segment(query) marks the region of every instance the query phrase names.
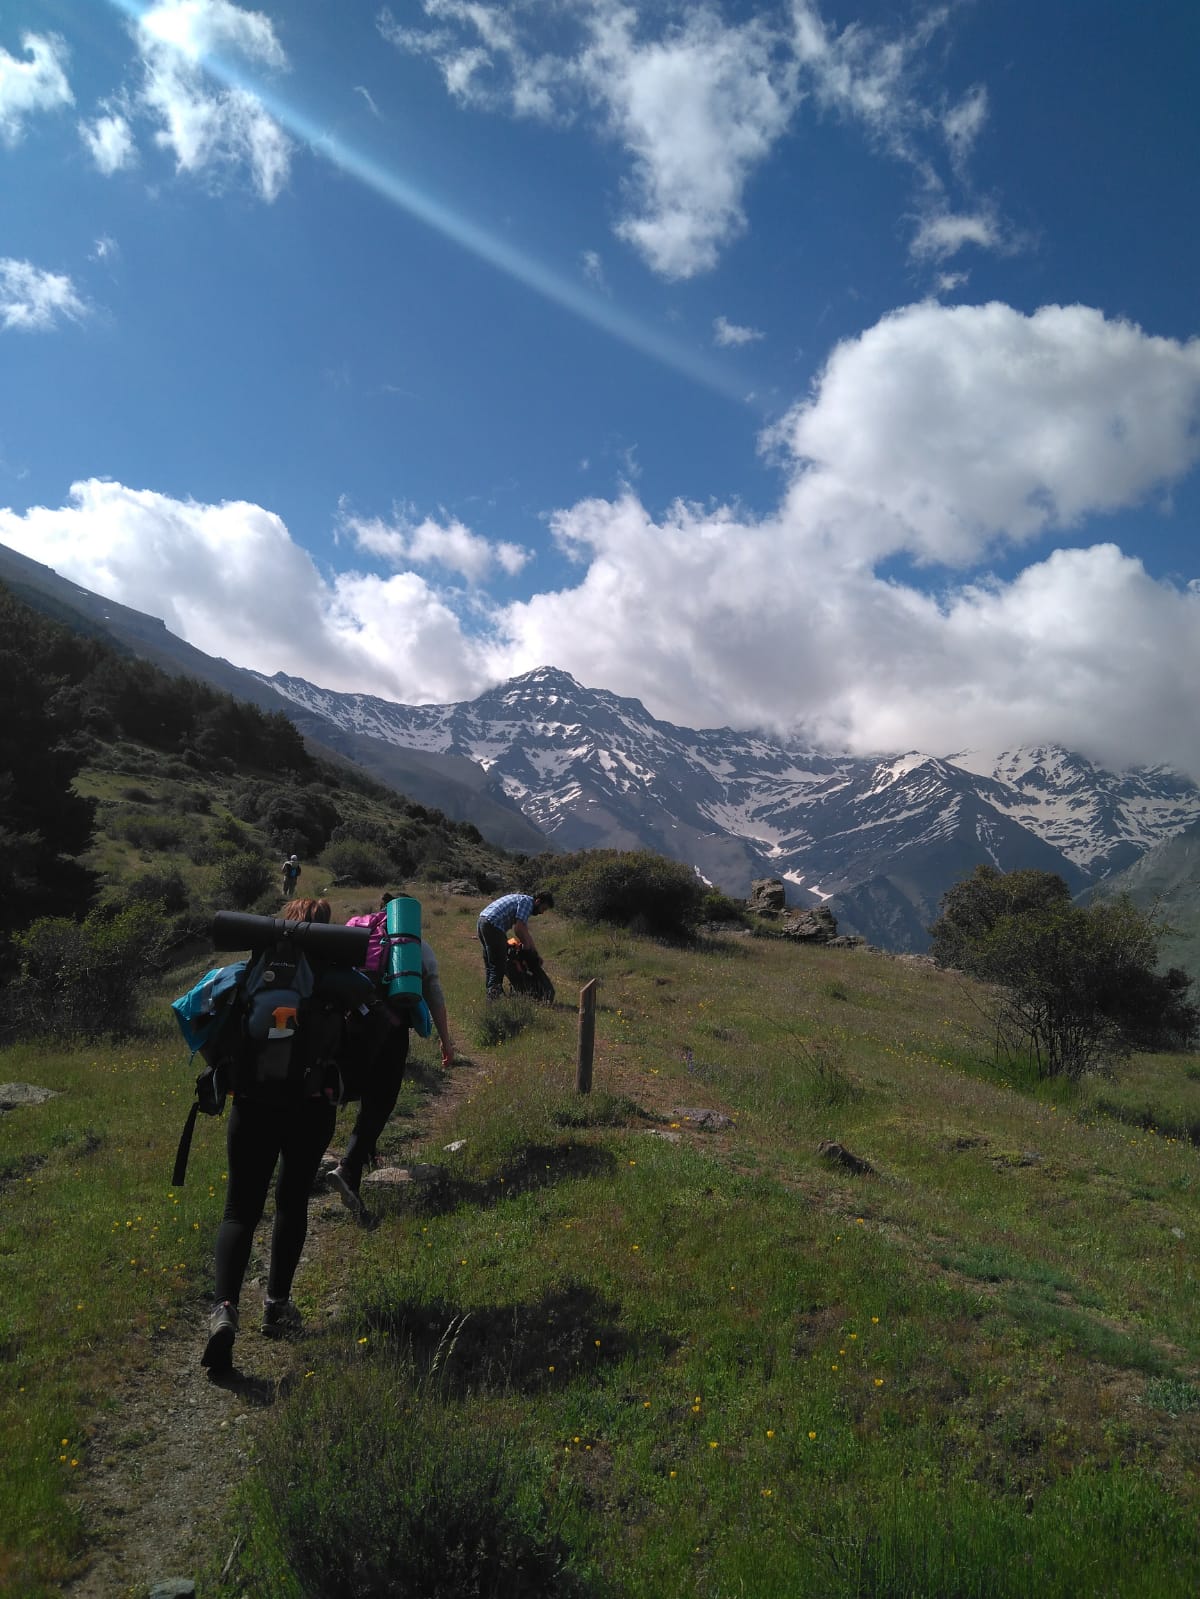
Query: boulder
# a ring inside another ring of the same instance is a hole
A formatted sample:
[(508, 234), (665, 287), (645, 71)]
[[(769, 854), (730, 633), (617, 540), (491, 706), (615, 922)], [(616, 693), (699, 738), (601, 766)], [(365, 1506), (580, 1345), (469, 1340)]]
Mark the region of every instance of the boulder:
[(724, 1113), (708, 1108), (677, 1108), (672, 1111), (672, 1116), (680, 1122), (687, 1122), (690, 1126), (713, 1131), (728, 1129), (735, 1125), (733, 1119)]
[(827, 944), (837, 938), (837, 924), (833, 913), (824, 905), (792, 913), (781, 930), (783, 936), (794, 940)]
[(57, 1097), (58, 1091), (26, 1083), (10, 1083), (0, 1085), (0, 1112), (9, 1111), (23, 1105), (40, 1105), (53, 1097)]
[(757, 880), (752, 883), (748, 904), (752, 911), (765, 914), (781, 913), (786, 907), (786, 897), (784, 885), (781, 879), (775, 878)]

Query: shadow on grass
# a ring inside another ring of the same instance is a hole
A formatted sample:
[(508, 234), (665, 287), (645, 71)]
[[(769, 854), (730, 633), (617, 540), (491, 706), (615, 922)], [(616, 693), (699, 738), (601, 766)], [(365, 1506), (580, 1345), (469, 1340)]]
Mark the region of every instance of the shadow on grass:
[(374, 1303), (364, 1307), (366, 1325), (389, 1336), (397, 1353), (403, 1352), (448, 1396), (457, 1396), (486, 1387), (530, 1393), (560, 1388), (623, 1360), (632, 1353), (649, 1353), (662, 1360), (675, 1349), (675, 1342), (655, 1333), (634, 1338), (621, 1322), (620, 1306), (584, 1284), (569, 1282), (546, 1292), (535, 1302), (477, 1306), (466, 1309), (446, 1301)]
[(493, 1177), (476, 1179), (444, 1169), (429, 1181), (394, 1186), (371, 1185), (369, 1203), (372, 1212), (382, 1217), (401, 1214), (442, 1215), (466, 1205), (484, 1208), (533, 1190), (576, 1179), (611, 1175), (617, 1164), (611, 1151), (574, 1141), (551, 1145), (530, 1145), (515, 1153)]
[(210, 1372), (207, 1377), (211, 1385), (234, 1394), (245, 1404), (256, 1409), (267, 1409), (286, 1396), (293, 1384), (254, 1374), (236, 1365), (224, 1372)]

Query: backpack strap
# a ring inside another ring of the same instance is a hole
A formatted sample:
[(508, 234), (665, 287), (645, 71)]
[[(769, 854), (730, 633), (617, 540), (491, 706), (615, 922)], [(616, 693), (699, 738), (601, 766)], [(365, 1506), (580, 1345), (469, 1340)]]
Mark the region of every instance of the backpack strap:
[(177, 1148), (171, 1183), (173, 1187), (183, 1186), (197, 1114), (218, 1115), (223, 1111), (226, 1097), (224, 1077), (220, 1073), (214, 1047), (233, 1008), (233, 1000), (241, 985), (246, 969), (245, 961), (210, 971), (188, 994), (172, 1003), (175, 1014), (187, 1042), (191, 1045), (189, 1067), (200, 1052), (209, 1063), (206, 1070), (197, 1076), (195, 1097), (187, 1115)]
[(192, 1103), (178, 1144), (171, 1181), (171, 1187), (180, 1187), (184, 1185), (187, 1165), (196, 1118), (200, 1107), (198, 1097)]

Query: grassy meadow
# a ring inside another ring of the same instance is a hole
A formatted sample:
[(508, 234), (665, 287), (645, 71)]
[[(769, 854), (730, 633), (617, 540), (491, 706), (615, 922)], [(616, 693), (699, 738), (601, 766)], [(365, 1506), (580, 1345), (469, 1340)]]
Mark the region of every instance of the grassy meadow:
[[(728, 935), (682, 950), (546, 915), (535, 927), (559, 1003), (484, 1012), (474, 901), (423, 894), (468, 1086), (427, 1136), (419, 1102), (445, 1085), (439, 1068), (421, 1068), (381, 1146), (388, 1158), (443, 1167), (441, 1182), (383, 1192), (380, 1227), (357, 1240), (342, 1317), (305, 1341), (305, 1379), (270, 1415), (229, 1517), (242, 1536), (198, 1579), (203, 1598), (360, 1599), (374, 1595), (821, 1599), (1190, 1599), (1200, 1588), (1200, 1334), (1195, 1315), (1200, 1234), (1200, 1072), (1194, 1057), (1137, 1056), (1115, 1080), (1039, 1087), (993, 1065), (972, 986), (920, 963)], [(89, 1429), (121, 1368), (159, 1363), (195, 1330), (209, 1290), (223, 1166), (220, 1130), (201, 1123), (185, 1189), (168, 1187), (175, 1142), (192, 1089), (184, 1051), (161, 1004), (146, 1039), (124, 1048), (4, 1052), (0, 1077), (61, 1090), (47, 1105), (0, 1115), (1, 1417), (0, 1591), (54, 1594), (81, 1547), (78, 1482), (89, 1469)], [(599, 979), (593, 1093), (574, 1093), (578, 988)], [(367, 891), (332, 895), (338, 918), (373, 903)], [(818, 1152), (827, 1139), (872, 1169), (859, 1172)], [(203, 957), (164, 985), (163, 1002), (201, 970)], [(711, 1129), (696, 1122), (703, 1109), (730, 1119)]]

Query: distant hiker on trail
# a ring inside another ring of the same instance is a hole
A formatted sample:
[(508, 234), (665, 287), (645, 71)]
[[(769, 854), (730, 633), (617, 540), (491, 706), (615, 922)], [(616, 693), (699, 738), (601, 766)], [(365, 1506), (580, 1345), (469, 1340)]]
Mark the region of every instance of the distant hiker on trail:
[[(361, 1226), (371, 1224), (359, 1192), (364, 1168), (375, 1158), (377, 1141), (394, 1110), (403, 1080), (410, 1042), (408, 1022), (384, 996), (377, 1007), (377, 1052), (366, 1073), (359, 1109), (345, 1152), (339, 1161), (325, 1175)], [(421, 940), (421, 989), (440, 1042), (442, 1067), (453, 1066), (454, 1050), (436, 956), (426, 940)], [(386, 907), (398, 895), (385, 891), (375, 913), (348, 918), (346, 926), (368, 926), (372, 932), (367, 969), (378, 981), (386, 971)]]
[(282, 891), (285, 899), (290, 898), (294, 895), (298, 881), (302, 869), (298, 861), (298, 857), (294, 854), (282, 863)]
[(510, 893), (493, 901), (481, 912), (478, 923), (478, 934), (483, 951), (487, 997), (489, 1002), (502, 997), (502, 986), (508, 959), (508, 941), (510, 932), (535, 959), (540, 959), (527, 924), (529, 918), (555, 906), (553, 895), (545, 890), (531, 895), (521, 892)]
[[(277, 1164), (280, 1169), (275, 1191), (275, 1213), (261, 1332), (273, 1338), (297, 1330), (302, 1320), (290, 1297), (292, 1282), (306, 1237), (308, 1199), (323, 1156), (332, 1136), (336, 1117), (336, 1093), (327, 1089), (283, 1104), (238, 1085), (237, 1077), (228, 1114), (227, 1139), (228, 1176), (223, 1217), (216, 1237), (216, 1292), (202, 1364), (218, 1375), (232, 1368), (232, 1347), (238, 1330), (239, 1298), (257, 1226), (264, 1212), (269, 1185)], [(295, 900), (283, 908), (284, 920), (328, 923), (331, 909), (325, 900)]]

